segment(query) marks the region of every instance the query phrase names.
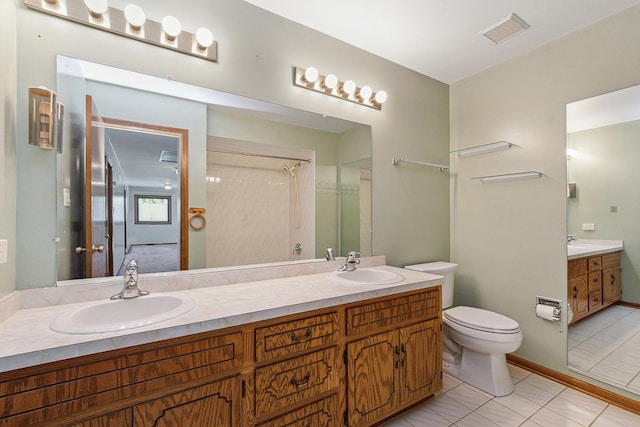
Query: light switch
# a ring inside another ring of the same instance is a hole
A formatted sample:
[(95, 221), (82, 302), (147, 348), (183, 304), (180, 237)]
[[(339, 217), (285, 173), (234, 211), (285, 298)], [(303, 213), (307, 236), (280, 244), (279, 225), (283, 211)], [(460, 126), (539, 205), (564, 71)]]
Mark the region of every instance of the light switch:
[(8, 241), (5, 239), (0, 239), (0, 264), (8, 262), (7, 261), (8, 253)]
[(585, 231), (594, 231), (595, 229), (595, 224), (591, 223), (583, 223), (582, 226), (582, 230)]

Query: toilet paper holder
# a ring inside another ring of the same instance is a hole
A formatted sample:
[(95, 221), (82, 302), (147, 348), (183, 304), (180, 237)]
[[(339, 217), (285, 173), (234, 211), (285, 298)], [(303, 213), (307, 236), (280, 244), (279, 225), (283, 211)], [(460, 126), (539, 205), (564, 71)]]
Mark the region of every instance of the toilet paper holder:
[(557, 299), (539, 296), (536, 296), (536, 313), (538, 317), (546, 318), (539, 315), (537, 308), (539, 306), (549, 306), (553, 307), (553, 318), (546, 320), (561, 321), (562, 305), (562, 301)]

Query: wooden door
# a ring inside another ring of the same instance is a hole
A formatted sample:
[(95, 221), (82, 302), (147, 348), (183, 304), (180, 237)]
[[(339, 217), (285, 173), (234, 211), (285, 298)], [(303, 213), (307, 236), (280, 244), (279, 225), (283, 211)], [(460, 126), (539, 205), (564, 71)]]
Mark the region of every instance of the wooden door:
[(76, 252), (85, 254), (85, 278), (108, 276), (108, 259), (106, 239), (108, 238), (106, 171), (104, 128), (94, 126), (93, 123), (100, 120), (91, 96), (87, 95), (85, 107), (86, 111), (85, 170), (86, 181), (85, 190), (85, 234), (84, 247), (78, 248)]
[(85, 421), (71, 424), (69, 427), (132, 427), (132, 412), (130, 408), (108, 414), (95, 417)]
[(400, 392), (399, 396), (401, 405), (418, 401), (431, 395), (442, 387), (442, 349), (441, 345), (442, 339), (439, 318), (402, 328), (399, 335), (400, 351)]
[(397, 386), (398, 376), (397, 371), (400, 367), (400, 351), (397, 341), (396, 330), (362, 339), (348, 344), (347, 367), (347, 389), (348, 423), (349, 427), (360, 426), (368, 426), (390, 413), (397, 405)]
[(241, 382), (239, 377), (234, 377), (166, 396), (143, 404), (137, 405), (133, 408), (133, 427), (173, 427), (178, 426), (201, 427), (243, 427), (241, 420), (242, 412)]

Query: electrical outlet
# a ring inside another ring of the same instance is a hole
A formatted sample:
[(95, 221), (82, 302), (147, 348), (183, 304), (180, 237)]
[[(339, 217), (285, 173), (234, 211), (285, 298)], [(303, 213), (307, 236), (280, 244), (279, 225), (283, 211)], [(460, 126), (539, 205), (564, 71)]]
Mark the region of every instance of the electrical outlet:
[(0, 239), (0, 264), (5, 263), (7, 262), (8, 242), (6, 239)]

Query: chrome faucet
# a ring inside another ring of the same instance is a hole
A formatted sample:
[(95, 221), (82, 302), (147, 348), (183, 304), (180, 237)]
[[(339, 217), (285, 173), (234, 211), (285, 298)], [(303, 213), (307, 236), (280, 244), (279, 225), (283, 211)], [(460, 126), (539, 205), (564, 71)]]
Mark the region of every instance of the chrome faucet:
[(135, 259), (129, 262), (126, 267), (124, 275), (124, 286), (122, 291), (110, 297), (111, 300), (136, 298), (141, 296), (148, 295), (150, 292), (142, 290), (138, 287), (137, 280), (138, 282), (138, 265)]
[(577, 239), (574, 234), (569, 234), (567, 237), (567, 241), (569, 244), (569, 242), (577, 240)]
[(345, 264), (341, 267), (340, 267), (338, 271), (355, 271), (360, 261), (356, 256), (361, 254), (360, 253), (356, 251), (350, 251), (348, 254)]
[(329, 247), (329, 248), (326, 249), (325, 257), (327, 261), (334, 261), (335, 257), (334, 259), (333, 249)]

